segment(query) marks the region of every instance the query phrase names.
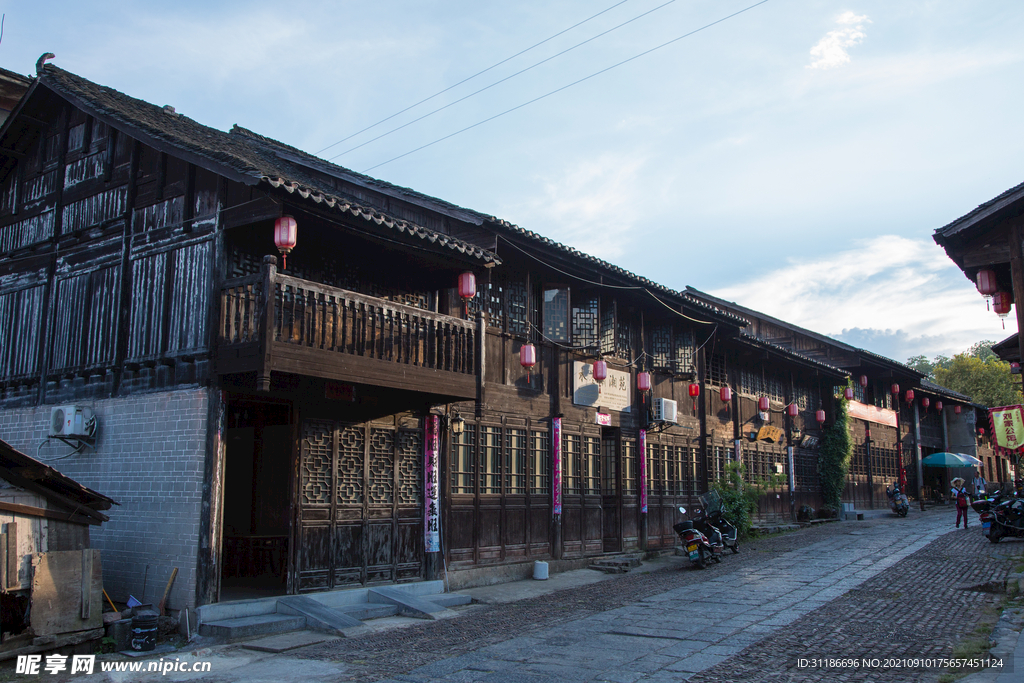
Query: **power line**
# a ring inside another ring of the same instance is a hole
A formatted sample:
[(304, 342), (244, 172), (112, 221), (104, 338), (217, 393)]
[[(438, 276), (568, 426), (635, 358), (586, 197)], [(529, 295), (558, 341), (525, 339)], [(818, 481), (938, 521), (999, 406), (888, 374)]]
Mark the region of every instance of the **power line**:
[(424, 119), (485, 91), (531, 70), (606, 35), (664, 7), (675, 2), (677, 0), (670, 0), (656, 7), (581, 42), (482, 88), (452, 102), (442, 106), (421, 116), (344, 151), (328, 159), (330, 162), (334, 160)]
[(756, 3), (736, 12), (631, 57), (528, 101), (499, 113), (402, 154), (370, 167), (362, 171), (365, 173), (422, 150), (455, 136), (537, 102), (595, 77), (630, 62), (739, 15), (767, 2), (769, 0), (762, 0)]
[(316, 154), (318, 155), (348, 140), (428, 101), (501, 65), (538, 47), (563, 34), (588, 22), (629, 1), (630, 0), (622, 0), (615, 4), (525, 49), (478, 72), (407, 107), (320, 150)]

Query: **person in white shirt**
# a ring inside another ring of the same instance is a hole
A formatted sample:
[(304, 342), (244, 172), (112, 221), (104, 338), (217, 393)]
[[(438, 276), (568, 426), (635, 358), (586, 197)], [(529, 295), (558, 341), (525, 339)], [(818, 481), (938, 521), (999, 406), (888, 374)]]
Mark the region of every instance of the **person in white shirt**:
[(985, 494), (987, 483), (980, 469), (979, 469), (972, 482), (974, 490), (975, 497), (979, 497)]
[(952, 484), (951, 493), (956, 505), (957, 513), (956, 527), (959, 528), (962, 517), (965, 530), (968, 526), (967, 521), (967, 511), (969, 503), (969, 495), (963, 478), (957, 477), (952, 480)]

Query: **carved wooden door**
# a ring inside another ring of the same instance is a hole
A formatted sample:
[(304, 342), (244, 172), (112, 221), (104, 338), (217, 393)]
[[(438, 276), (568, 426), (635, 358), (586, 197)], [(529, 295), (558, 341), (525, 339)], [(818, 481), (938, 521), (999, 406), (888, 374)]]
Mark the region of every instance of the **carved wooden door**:
[(373, 424), (348, 424), (334, 421), (305, 420), (301, 435), (297, 547), (297, 592), (305, 592), (368, 584), (415, 580), (423, 577), (422, 503), (423, 499), (422, 430), (401, 429)]

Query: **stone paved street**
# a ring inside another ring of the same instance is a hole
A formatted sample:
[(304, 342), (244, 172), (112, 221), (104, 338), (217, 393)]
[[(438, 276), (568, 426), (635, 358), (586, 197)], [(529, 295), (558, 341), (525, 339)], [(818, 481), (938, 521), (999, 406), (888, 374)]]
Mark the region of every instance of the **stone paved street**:
[(955, 530), (947, 510), (935, 510), (901, 519), (886, 517), (836, 524), (760, 540), (705, 571), (686, 568), (634, 575), (506, 605), (479, 607), (460, 617), (310, 648), (302, 656), (346, 664), (341, 680), (450, 681), (699, 681), (936, 680), (941, 671), (819, 670), (797, 668), (797, 658), (838, 657), (952, 656), (957, 635), (971, 632), (986, 606), (996, 601), (991, 582), (1002, 582), (1024, 542), (987, 543), (977, 528)]

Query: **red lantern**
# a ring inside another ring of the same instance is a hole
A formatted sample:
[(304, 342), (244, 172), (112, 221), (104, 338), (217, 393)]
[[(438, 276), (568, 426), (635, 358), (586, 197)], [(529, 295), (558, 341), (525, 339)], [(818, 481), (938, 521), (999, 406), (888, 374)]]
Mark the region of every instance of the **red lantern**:
[(795, 417), (798, 415), (799, 411), (797, 404), (791, 402), (786, 408), (786, 412), (789, 417)]
[(985, 430), (983, 427), (979, 427), (978, 430), (978, 434), (983, 436), (985, 434)]
[(891, 393), (895, 396), (899, 394), (900, 390), (900, 388), (898, 384), (894, 383), (891, 387)]
[(460, 297), (467, 300), (476, 296), (476, 284), (474, 272), (464, 272), (460, 274), (458, 281), (458, 289)]
[(867, 376), (865, 375), (861, 375), (859, 379), (859, 383), (861, 387), (867, 387), (869, 381)]
[(824, 423), (826, 418), (825, 411), (821, 409), (816, 411), (816, 420), (820, 425)]
[(732, 395), (731, 388), (727, 386), (720, 387), (720, 398), (722, 402), (727, 402), (731, 401)]
[(956, 405), (955, 407), (954, 405), (954, 411), (957, 415), (961, 414), (962, 409), (960, 405)]
[(758, 408), (760, 412), (768, 412), (770, 408), (770, 400), (767, 396), (763, 396), (758, 398)]
[(690, 398), (695, 398), (699, 396), (700, 392), (700, 388), (699, 384), (695, 383), (690, 383), (688, 389)]
[(846, 387), (844, 390), (844, 398), (847, 400), (854, 400), (854, 391), (852, 387)]
[(942, 412), (943, 406), (942, 402), (941, 400), (937, 400), (935, 405), (936, 407), (936, 411), (938, 412)]
[(595, 381), (602, 382), (607, 379), (608, 371), (607, 363), (602, 360), (597, 360), (593, 365), (592, 374)]
[(921, 402), (924, 409), (926, 410), (929, 408), (930, 404), (930, 399), (926, 396), (924, 397), (923, 397)]
[(986, 297), (993, 295), (998, 291), (998, 285), (995, 271), (990, 269), (982, 269), (977, 272), (976, 279), (977, 288), (980, 293)]
[(296, 245), (297, 241), (297, 222), (292, 216), (282, 216), (275, 221), (275, 225), (274, 236), (275, 244), (282, 256), (282, 270), (286, 269), (286, 257)]
[(528, 369), (533, 367), (536, 363), (536, 347), (532, 344), (529, 343), (522, 346), (520, 350), (520, 360), (521, 366)]
[(651, 387), (651, 375), (647, 372), (641, 372), (637, 374), (637, 389), (642, 392), (650, 391)]
[(1011, 310), (1012, 298), (1008, 292), (998, 291), (992, 296), (992, 308), (1003, 321), (1003, 326), (1005, 329), (1005, 319)]
[(912, 390), (907, 390), (905, 396), (905, 400), (906, 400), (908, 404), (913, 402), (914, 398), (914, 391)]

